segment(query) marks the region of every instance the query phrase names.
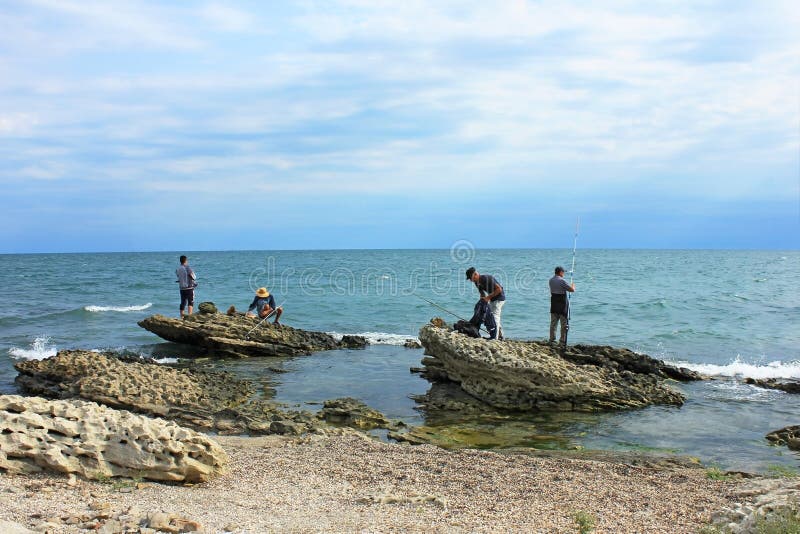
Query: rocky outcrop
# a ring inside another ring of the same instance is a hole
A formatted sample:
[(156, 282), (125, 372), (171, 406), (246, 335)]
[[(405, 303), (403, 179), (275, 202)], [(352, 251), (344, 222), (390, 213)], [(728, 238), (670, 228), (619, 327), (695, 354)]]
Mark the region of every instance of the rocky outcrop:
[(774, 379), (776, 378), (762, 379), (746, 378), (744, 383), (767, 389), (771, 389), (780, 390), (789, 393), (796, 394), (800, 394), (800, 380), (788, 379)]
[(793, 425), (795, 426), (790, 426), (771, 432), (766, 435), (766, 439), (776, 445), (786, 445), (789, 449), (800, 451), (800, 425)]
[(221, 447), (208, 437), (168, 421), (153, 419), (125, 411), (119, 411), (90, 402), (71, 400), (48, 401), (41, 397), (0, 396), (0, 470), (11, 472), (35, 472), (45, 469), (63, 473), (74, 473), (89, 478), (122, 476), (164, 481), (202, 482), (221, 472), (228, 461), (227, 455)]
[(743, 534), (782, 533), (797, 532), (797, 526), (800, 522), (800, 477), (772, 479), (755, 479), (740, 486), (732, 496), (735, 503), (732, 507), (721, 510), (712, 515), (712, 532), (724, 532), (734, 534)]
[(420, 331), (419, 339), (425, 348), (424, 375), (431, 380), (448, 380), (458, 383), (464, 391), (497, 409), (518, 411), (547, 410), (588, 411), (637, 408), (655, 404), (680, 405), (685, 401), (682, 394), (664, 384), (664, 379), (696, 380), (703, 377), (687, 370), (674, 368), (652, 358), (623, 349), (577, 345), (561, 350), (543, 343), (519, 341), (491, 341), (467, 337), (449, 329), (427, 324)]
[(203, 303), (211, 305), (204, 308), (209, 313), (200, 313), (187, 316), (183, 320), (159, 315), (149, 316), (138, 323), (138, 325), (168, 341), (190, 345), (202, 348), (205, 355), (213, 357), (290, 356), (304, 355), (319, 351), (346, 348), (364, 348), (368, 342), (362, 336), (344, 336), (340, 341), (327, 333), (302, 330), (283, 325), (275, 325), (268, 320), (260, 324), (260, 319), (236, 312), (232, 314), (222, 314), (212, 310), (213, 303)]
[[(295, 435), (316, 431), (325, 425), (326, 413), (316, 414), (306, 411), (286, 410), (279, 404), (255, 397), (254, 385), (228, 373), (186, 369), (177, 369), (145, 361), (121, 360), (112, 354), (75, 350), (65, 350), (52, 357), (40, 361), (32, 360), (17, 362), (15, 367), (19, 373), (14, 382), (25, 393), (59, 399), (77, 398), (97, 402), (112, 407), (170, 419), (190, 428), (222, 434), (272, 434)], [(343, 417), (337, 424), (362, 428), (370, 416), (374, 424), (380, 414), (353, 400), (349, 405), (332, 403), (331, 408)]]

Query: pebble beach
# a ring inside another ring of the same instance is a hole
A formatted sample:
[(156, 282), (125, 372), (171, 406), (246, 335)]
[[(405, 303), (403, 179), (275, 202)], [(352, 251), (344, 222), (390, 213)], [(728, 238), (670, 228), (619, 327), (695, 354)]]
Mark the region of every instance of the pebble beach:
[(658, 469), (604, 461), (533, 456), (510, 452), (470, 450), (450, 451), (429, 445), (416, 446), (383, 442), (349, 430), (341, 434), (298, 437), (217, 437), (232, 460), (226, 474), (198, 486), (77, 479), (54, 474), (0, 475), (0, 518), (40, 532), (126, 531), (147, 515), (162, 511), (186, 519), (190, 527), (208, 533), (323, 532), (579, 532), (577, 518), (593, 522), (593, 532), (691, 533), (707, 525), (716, 511), (731, 506), (739, 482), (708, 479), (705, 469), (680, 468)]

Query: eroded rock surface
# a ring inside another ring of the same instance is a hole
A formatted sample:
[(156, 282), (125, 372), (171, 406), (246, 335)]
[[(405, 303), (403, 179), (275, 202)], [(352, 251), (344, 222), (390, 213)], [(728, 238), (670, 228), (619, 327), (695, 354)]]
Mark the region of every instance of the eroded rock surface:
[(428, 324), (421, 328), (419, 338), (425, 349), (425, 376), (432, 380), (448, 380), (458, 383), (464, 391), (495, 408), (506, 410), (561, 410), (588, 411), (637, 408), (655, 404), (680, 405), (685, 401), (682, 394), (664, 384), (664, 379), (695, 380), (703, 378), (692, 371), (669, 366), (658, 360), (624, 349), (583, 345), (571, 346), (564, 351), (543, 343), (506, 340), (501, 342), (470, 338), (446, 328)]
[(144, 478), (163, 481), (202, 482), (221, 472), (229, 460), (227, 455), (219, 445), (207, 436), (162, 419), (154, 419), (80, 400), (46, 400), (41, 397), (0, 396), (0, 470), (12, 472), (34, 472), (46, 469), (63, 473), (74, 473), (89, 478), (122, 476)]
[(344, 336), (340, 341), (327, 333), (302, 330), (283, 325), (273, 325), (270, 319), (259, 325), (260, 319), (240, 313), (224, 314), (210, 311), (212, 307), (206, 306), (207, 313), (199, 313), (188, 316), (183, 320), (159, 315), (154, 315), (139, 321), (138, 325), (168, 341), (201, 347), (206, 355), (213, 357), (290, 356), (304, 355), (319, 351), (346, 348), (363, 348), (367, 343), (366, 339), (360, 336)]
[[(65, 350), (52, 357), (40, 361), (30, 360), (16, 363), (15, 367), (19, 373), (14, 382), (25, 393), (59, 399), (76, 398), (93, 401), (113, 407), (171, 419), (191, 428), (223, 434), (274, 434), (297, 435), (318, 430), (325, 425), (323, 414), (316, 415), (308, 411), (287, 410), (282, 405), (256, 397), (253, 384), (227, 373), (173, 368), (143, 361), (120, 360), (112, 354), (75, 350)], [(381, 415), (358, 403), (347, 406), (337, 404), (337, 409), (343, 419), (337, 423), (360, 428), (366, 413)], [(372, 423), (380, 427), (379, 418), (374, 418)], [(348, 407), (355, 412), (347, 416)]]

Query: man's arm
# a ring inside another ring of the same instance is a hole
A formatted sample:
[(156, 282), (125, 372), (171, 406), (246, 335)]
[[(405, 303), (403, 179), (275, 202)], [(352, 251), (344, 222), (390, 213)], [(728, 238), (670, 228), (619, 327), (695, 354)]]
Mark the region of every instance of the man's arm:
[(258, 296), (256, 296), (248, 308), (248, 312), (252, 311), (253, 310), (257, 307), (258, 300)]
[(570, 292), (574, 292), (575, 290), (574, 282), (570, 284), (566, 280), (562, 279), (562, 286), (566, 291)]

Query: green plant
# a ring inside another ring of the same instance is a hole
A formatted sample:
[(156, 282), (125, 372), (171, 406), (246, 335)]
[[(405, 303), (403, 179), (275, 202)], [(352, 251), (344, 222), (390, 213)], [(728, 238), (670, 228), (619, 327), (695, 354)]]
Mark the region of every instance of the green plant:
[(795, 477), (799, 474), (796, 469), (790, 466), (782, 465), (771, 465), (767, 467), (767, 471), (772, 477), (777, 478), (791, 478)]
[(800, 511), (795, 507), (793, 508), (784, 508), (773, 512), (766, 516), (758, 518), (755, 524), (757, 534), (800, 534)]
[(706, 469), (706, 474), (707, 478), (714, 480), (727, 481), (737, 477), (723, 470), (717, 466), (711, 466)]
[(573, 519), (577, 526), (580, 534), (587, 534), (593, 530), (595, 523), (595, 519), (590, 513), (582, 511), (577, 511), (572, 514)]
[(725, 534), (726, 530), (723, 530), (723, 528), (713, 525), (706, 525), (699, 530), (697, 534)]

